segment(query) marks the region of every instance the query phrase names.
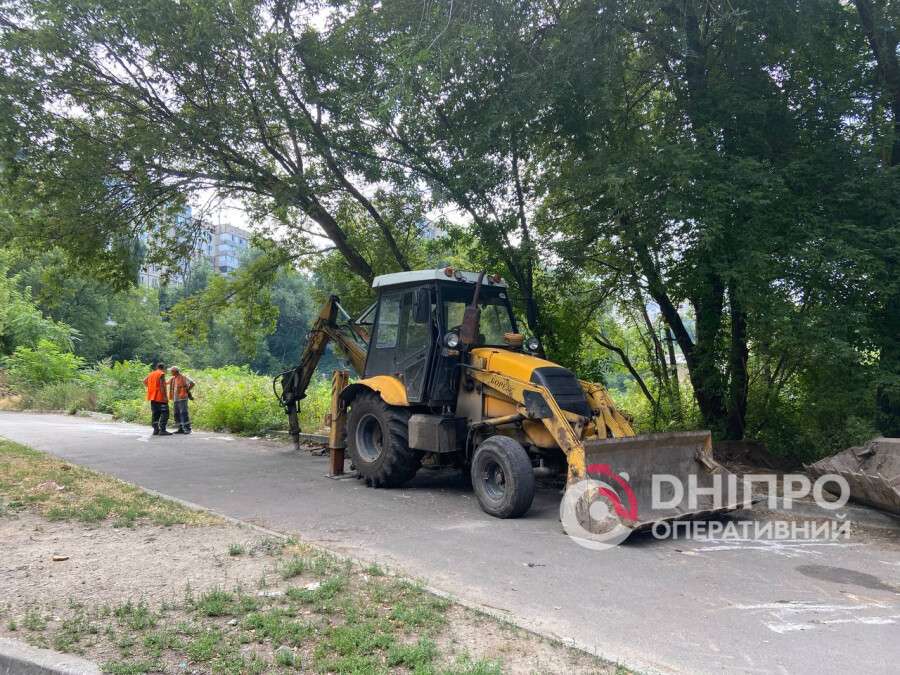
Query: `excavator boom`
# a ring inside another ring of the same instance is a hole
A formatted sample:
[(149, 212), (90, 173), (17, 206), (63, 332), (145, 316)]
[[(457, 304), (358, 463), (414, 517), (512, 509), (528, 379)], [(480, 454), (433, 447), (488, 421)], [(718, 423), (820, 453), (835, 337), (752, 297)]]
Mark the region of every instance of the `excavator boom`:
[[(295, 445), (299, 445), (300, 430), (298, 416), (298, 405), (305, 395), (317, 366), (329, 342), (333, 341), (344, 354), (357, 374), (363, 374), (366, 360), (368, 336), (364, 328), (353, 321), (342, 307), (337, 296), (331, 295), (323, 305), (317, 318), (307, 336), (307, 343), (297, 366), (276, 376), (273, 381), (273, 388), (289, 418), (289, 432)], [(339, 313), (348, 320), (343, 326), (338, 323)]]

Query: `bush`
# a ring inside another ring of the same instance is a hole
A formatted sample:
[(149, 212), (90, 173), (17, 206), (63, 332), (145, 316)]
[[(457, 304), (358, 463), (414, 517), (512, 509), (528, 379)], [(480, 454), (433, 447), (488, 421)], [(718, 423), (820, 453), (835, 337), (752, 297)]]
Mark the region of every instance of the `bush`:
[(200, 427), (215, 430), (254, 434), (284, 428), (287, 419), (272, 391), (270, 378), (253, 374), (247, 367), (228, 366), (221, 368), (198, 371), (188, 374), (197, 384), (191, 414), (193, 423)]
[[(331, 380), (321, 377), (312, 380), (308, 389), (306, 398), (300, 402), (299, 413), (299, 420), (302, 431), (316, 433), (323, 428), (325, 415), (330, 411), (331, 399)], [(286, 425), (286, 415), (282, 413), (285, 418)]]
[(96, 394), (96, 410), (103, 412), (116, 413), (116, 403), (136, 399), (143, 400), (145, 391), (143, 381), (150, 371), (150, 367), (138, 361), (124, 361), (113, 363), (108, 361), (99, 363), (92, 369), (83, 373), (82, 378), (85, 383), (93, 389)]
[(128, 422), (148, 423), (150, 419), (150, 408), (148, 403), (143, 396), (138, 398), (116, 401), (112, 406), (112, 412), (115, 418)]
[(46, 410), (63, 410), (73, 414), (81, 410), (96, 410), (96, 398), (93, 391), (78, 380), (69, 381), (51, 384), (29, 393), (23, 397), (23, 403), (28, 408)]
[(33, 348), (22, 346), (17, 347), (13, 354), (3, 360), (8, 372), (8, 380), (11, 386), (20, 393), (26, 394), (35, 392), (46, 385), (69, 382), (77, 378), (79, 369), (84, 365), (84, 360), (72, 353), (63, 351), (57, 344), (49, 340), (43, 339)]

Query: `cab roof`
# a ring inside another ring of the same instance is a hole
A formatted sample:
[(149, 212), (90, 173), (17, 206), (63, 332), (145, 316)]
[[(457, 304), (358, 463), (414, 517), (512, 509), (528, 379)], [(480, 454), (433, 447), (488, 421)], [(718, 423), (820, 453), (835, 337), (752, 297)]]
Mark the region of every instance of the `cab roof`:
[[(422, 283), (432, 281), (439, 281), (475, 284), (479, 273), (448, 268), (433, 269), (402, 272), (382, 275), (375, 277), (372, 284), (372, 288), (379, 288), (416, 283)], [(489, 275), (485, 275), (483, 285), (506, 288), (508, 283), (504, 280), (494, 283), (489, 280)], [(447, 274), (447, 269), (451, 270), (451, 275)]]

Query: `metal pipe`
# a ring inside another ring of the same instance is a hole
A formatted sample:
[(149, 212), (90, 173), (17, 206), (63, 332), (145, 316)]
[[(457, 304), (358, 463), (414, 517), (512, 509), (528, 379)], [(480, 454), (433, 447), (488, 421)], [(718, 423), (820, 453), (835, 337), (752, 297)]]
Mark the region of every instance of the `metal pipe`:
[(519, 422), (525, 419), (525, 416), (521, 413), (516, 413), (514, 414), (492, 418), (484, 419), (470, 424), (470, 429), (480, 428), (486, 426), (495, 426), (493, 427)]

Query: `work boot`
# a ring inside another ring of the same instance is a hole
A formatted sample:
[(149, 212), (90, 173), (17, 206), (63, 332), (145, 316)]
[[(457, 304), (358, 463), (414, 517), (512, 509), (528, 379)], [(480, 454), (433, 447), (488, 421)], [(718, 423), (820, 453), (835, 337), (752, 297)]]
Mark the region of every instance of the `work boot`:
[(179, 428), (173, 433), (176, 434), (184, 434), (188, 433), (188, 432), (181, 428)]
[(154, 427), (152, 434), (153, 435), (159, 435), (159, 429), (155, 428)]
[(173, 435), (172, 433), (167, 431), (163, 429), (158, 432), (158, 435), (162, 436)]

